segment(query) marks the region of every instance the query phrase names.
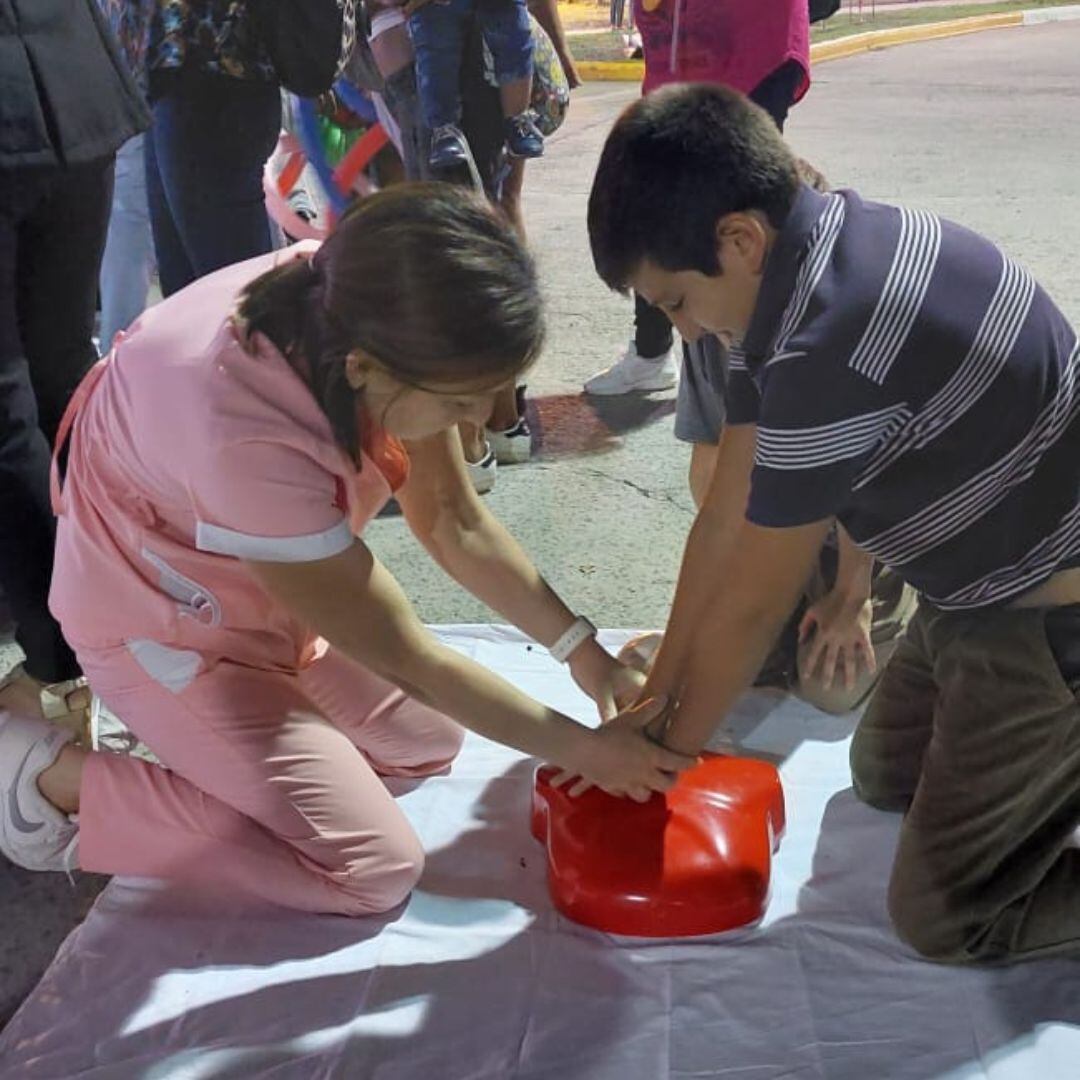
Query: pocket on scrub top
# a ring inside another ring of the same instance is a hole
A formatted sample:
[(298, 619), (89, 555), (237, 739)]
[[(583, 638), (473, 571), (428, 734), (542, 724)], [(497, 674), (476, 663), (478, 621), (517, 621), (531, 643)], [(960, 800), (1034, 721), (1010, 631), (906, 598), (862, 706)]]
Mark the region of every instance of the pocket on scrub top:
[(204, 626), (213, 627), (220, 626), (222, 615), (220, 602), (212, 592), (176, 570), (157, 554), (143, 547), (141, 554), (157, 571), (159, 586), (164, 593), (176, 601), (179, 615), (194, 620)]

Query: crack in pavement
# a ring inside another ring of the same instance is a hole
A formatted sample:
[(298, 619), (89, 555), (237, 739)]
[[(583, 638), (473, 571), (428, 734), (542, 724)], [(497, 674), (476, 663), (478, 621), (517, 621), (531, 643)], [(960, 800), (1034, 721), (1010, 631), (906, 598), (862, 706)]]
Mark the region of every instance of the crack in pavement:
[(657, 492), (624, 478), (612, 475), (602, 470), (590, 467), (586, 467), (585, 471), (592, 475), (627, 487), (650, 500), (666, 502), (687, 516), (692, 517), (696, 516), (696, 510), (680, 501), (673, 496), (665, 492)]

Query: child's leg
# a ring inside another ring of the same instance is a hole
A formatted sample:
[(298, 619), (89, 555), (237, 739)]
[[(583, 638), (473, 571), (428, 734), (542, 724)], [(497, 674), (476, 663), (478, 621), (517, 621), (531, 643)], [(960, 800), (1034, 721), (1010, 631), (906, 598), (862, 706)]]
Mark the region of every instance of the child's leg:
[(523, 414), (522, 406), (524, 402), (524, 389), (509, 383), (496, 393), (493, 403), (492, 412), (487, 424), (491, 430), (500, 432), (509, 430), (517, 424)]
[(346, 735), (321, 717), (292, 676), (220, 663), (179, 690), (166, 689), (124, 650), (79, 656), (104, 700), (168, 767), (162, 768), (128, 757), (95, 752), (86, 757), (80, 794), (80, 866), (98, 872), (222, 882), (298, 910), (358, 915), (387, 910), (403, 900), (418, 878), (424, 861), (419, 841), (377, 775)]
[(938, 693), (925, 636), (924, 624), (917, 613), (885, 668), (852, 741), (850, 759), (854, 790), (863, 801), (882, 810), (903, 811), (910, 804), (918, 785), (926, 749), (930, 742)]
[(533, 65), (533, 39), (525, 0), (478, 0), (477, 9), (485, 40), (492, 54), (504, 117), (515, 117), (527, 111), (531, 100)]
[(397, 687), (369, 671), (331, 647), (322, 658), (299, 675), (301, 691), (319, 708), (320, 712), (360, 749), (375, 771), (381, 775), (417, 777), (431, 775), (445, 769), (458, 754), (464, 735), (463, 729), (444, 715), (410, 697)]
[(433, 132), (440, 127), (459, 124), (461, 115), (460, 72), (467, 23), (472, 7), (472, 0), (447, 0), (423, 4), (409, 19), (408, 25), (416, 57), (415, 64), (418, 90), (427, 128)]
[(771, 73), (748, 94), (749, 98), (767, 111), (782, 132), (797, 90), (804, 80), (803, 70), (795, 60), (789, 60)]
[[(523, 159), (514, 158), (509, 161), (508, 172), (503, 182), (500, 200), (500, 205), (522, 243), (527, 245), (527, 238), (522, 203), (522, 197), (525, 163)], [(511, 424), (516, 420), (510, 418), (508, 409), (503, 413), (497, 397), (492, 426), (498, 428), (504, 418)], [(497, 418), (495, 413), (502, 413)]]
[(509, 118), (517, 116), (527, 111), (531, 103), (532, 82), (531, 75), (526, 78), (513, 80), (507, 83), (500, 84), (500, 102), (504, 117)]
[[(1000, 961), (1080, 948), (1080, 851), (1068, 846), (1080, 819), (1080, 705), (1064, 679), (1048, 640), (1046, 610), (992, 610), (949, 614), (931, 608), (915, 617), (924, 626), (939, 694), (932, 736), (924, 757), (922, 775), (903, 826), (890, 886), (889, 908), (900, 935), (927, 957), (948, 962)], [(1051, 620), (1069, 610), (1055, 608)]]

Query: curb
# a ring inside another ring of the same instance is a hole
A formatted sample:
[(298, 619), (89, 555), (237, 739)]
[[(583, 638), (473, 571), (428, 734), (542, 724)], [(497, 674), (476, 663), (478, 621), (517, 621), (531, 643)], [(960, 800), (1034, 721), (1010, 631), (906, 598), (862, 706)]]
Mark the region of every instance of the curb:
[[(1080, 3), (1066, 6), (991, 14), (863, 33), (810, 46), (811, 65), (843, 58), (874, 50), (989, 30), (1080, 19)], [(618, 61), (582, 61), (577, 64), (579, 75), (585, 81), (616, 81), (641, 82), (644, 78), (644, 63), (640, 60)]]

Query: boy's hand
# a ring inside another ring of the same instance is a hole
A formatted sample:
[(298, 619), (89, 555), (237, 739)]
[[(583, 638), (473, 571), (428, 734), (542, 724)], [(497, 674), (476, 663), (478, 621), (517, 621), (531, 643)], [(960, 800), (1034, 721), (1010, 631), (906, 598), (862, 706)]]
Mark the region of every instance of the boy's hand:
[(873, 610), (870, 599), (852, 601), (833, 590), (807, 610), (799, 629), (800, 643), (812, 639), (800, 671), (800, 679), (817, 679), (827, 688), (832, 688), (841, 667), (846, 689), (855, 689), (861, 663), (870, 674), (876, 670), (876, 662), (870, 636)]
[(697, 759), (668, 750), (649, 738), (645, 732), (646, 727), (660, 716), (667, 707), (667, 698), (652, 698), (621, 713), (614, 720), (592, 731), (588, 752), (584, 760), (576, 767), (564, 769), (551, 782), (555, 788), (575, 780), (569, 791), (570, 797), (577, 797), (594, 785), (612, 795), (627, 797), (639, 802), (646, 802), (654, 792), (665, 792), (674, 785), (678, 772), (697, 763)]
[(620, 650), (617, 656), (619, 662), (647, 676), (651, 670), (657, 653), (663, 640), (663, 633), (659, 631), (652, 631), (637, 636), (626, 643)]
[(615, 718), (619, 711), (637, 702), (645, 685), (645, 676), (613, 657), (594, 639), (582, 644), (570, 657), (569, 666), (575, 682), (596, 703), (601, 721), (605, 723)]

